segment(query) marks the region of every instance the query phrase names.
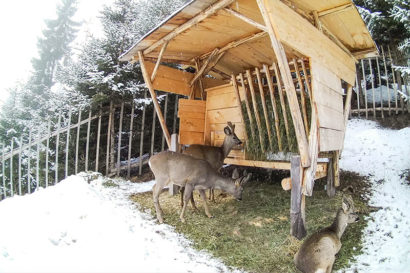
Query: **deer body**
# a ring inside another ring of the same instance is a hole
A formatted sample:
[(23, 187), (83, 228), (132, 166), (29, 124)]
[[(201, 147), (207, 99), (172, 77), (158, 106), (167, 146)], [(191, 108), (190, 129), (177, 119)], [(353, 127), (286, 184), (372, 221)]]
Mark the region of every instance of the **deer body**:
[(340, 251), (342, 245), (340, 239), (344, 232), (348, 224), (358, 221), (359, 217), (354, 213), (354, 204), (351, 198), (344, 197), (342, 208), (338, 210), (336, 217), (332, 225), (321, 230), (313, 234), (305, 240), (299, 250), (295, 255), (294, 259), (296, 267), (303, 273), (313, 273), (318, 272), (331, 273), (335, 259), (335, 255)]
[[(211, 165), (214, 170), (219, 171), (223, 164), (224, 160), (228, 155), (234, 146), (242, 144), (242, 143), (236, 135), (235, 132), (235, 125), (230, 122), (229, 121), (224, 129), (225, 136), (223, 144), (221, 147), (195, 144), (191, 145), (185, 150), (184, 149), (183, 154), (186, 154), (196, 158), (205, 160)], [(191, 199), (191, 203), (194, 209), (196, 209), (195, 203), (193, 197)], [(182, 200), (183, 196), (181, 194), (181, 206), (183, 206), (183, 202)], [(210, 198), (214, 199), (213, 198), (213, 194), (211, 191)], [(181, 191), (183, 194), (184, 190), (182, 187)]]
[(204, 190), (212, 187), (220, 189), (234, 196), (236, 199), (241, 200), (242, 196), (243, 186), (250, 178), (251, 174), (245, 177), (234, 179), (224, 177), (214, 170), (210, 164), (206, 160), (197, 159), (187, 155), (169, 151), (165, 151), (151, 157), (149, 161), (149, 165), (155, 176), (156, 183), (153, 187), (153, 196), (157, 217), (160, 223), (163, 223), (162, 212), (159, 203), (159, 196), (165, 186), (175, 184), (185, 188), (184, 197), (184, 205), (180, 217), (181, 221), (184, 222), (184, 215), (188, 199), (190, 198), (194, 189), (199, 190), (202, 200), (203, 198), (205, 211), (208, 217), (212, 217), (206, 202), (206, 198)]

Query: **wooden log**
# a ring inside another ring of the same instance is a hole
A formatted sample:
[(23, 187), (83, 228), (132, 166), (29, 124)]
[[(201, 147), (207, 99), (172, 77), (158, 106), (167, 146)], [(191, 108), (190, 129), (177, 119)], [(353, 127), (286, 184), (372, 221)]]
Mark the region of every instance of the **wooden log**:
[[(201, 95), (201, 99), (204, 99), (205, 96), (203, 83), (202, 81), (202, 77), (200, 77), (198, 81), (199, 82), (199, 86)], [(195, 66), (197, 72), (200, 68), (200, 61), (199, 59), (195, 59)]]
[(263, 25), (244, 15), (236, 11), (229, 8), (224, 8), (223, 11), (227, 12), (227, 13), (232, 15), (241, 20), (261, 30), (266, 32), (267, 30), (267, 28)]
[(91, 118), (92, 111), (90, 107), (89, 112), (89, 117), (88, 115), (87, 129), (86, 144), (86, 148), (85, 165), (85, 169), (86, 173), (88, 171), (89, 159), (89, 148), (90, 136)]
[[(165, 99), (164, 111), (164, 115), (165, 125), (166, 123), (167, 118), (168, 104), (168, 99), (169, 95), (167, 92)], [(162, 134), (161, 151), (164, 151), (165, 138), (164, 134)]]
[[(392, 72), (393, 82), (393, 86), (395, 94), (395, 102), (396, 112), (396, 116), (399, 112), (398, 107), (398, 95), (396, 83), (395, 73), (393, 67), (394, 66), (391, 66)], [(393, 63), (393, 61), (390, 49), (390, 47), (388, 47), (388, 52), (391, 63), (392, 65)]]
[(99, 158), (100, 142), (101, 128), (102, 110), (100, 105), (100, 107), (98, 120), (97, 133), (96, 150), (96, 155), (95, 168), (95, 172), (98, 172), (99, 170)]
[[(59, 143), (61, 124), (61, 113), (59, 113), (58, 119), (57, 130), (56, 143), (55, 162), (55, 176), (54, 185), (58, 183), (58, 169), (59, 157), (58, 159), (59, 151)], [(31, 155), (31, 131), (30, 129), (29, 138), (29, 152)], [(29, 188), (31, 191), (30, 176), (30, 165), (29, 167), (29, 175), (28, 173), (29, 179)]]
[(340, 185), (340, 173), (339, 164), (340, 152), (338, 151), (334, 151), (333, 154), (332, 163), (333, 173), (334, 185), (335, 187), (339, 187)]
[(276, 99), (274, 95), (274, 88), (272, 78), (270, 74), (269, 68), (268, 65), (264, 64), (263, 66), (266, 77), (267, 80), (270, 93), (271, 102), (274, 114), (275, 124), (275, 131), (277, 138), (278, 145), (279, 151), (282, 151), (282, 145), (280, 132), (279, 125), (279, 120), (278, 111), (276, 105)]
[(305, 197), (302, 193), (302, 178), (303, 170), (300, 156), (291, 156), (291, 179), (292, 183), (291, 192), (291, 207), (290, 211), (291, 225), (291, 234), (295, 237), (300, 240), (307, 235), (305, 224), (305, 214), (304, 199)]
[(270, 126), (268, 113), (266, 105), (265, 95), (264, 93), (262, 81), (260, 72), (259, 68), (256, 67), (255, 70), (257, 78), (259, 91), (260, 93), (262, 105), (265, 121), (266, 129), (267, 127), (268, 138), (271, 149), (273, 149), (273, 143), (271, 131)]
[(185, 23), (181, 25), (154, 43), (146, 49), (144, 50), (143, 54), (146, 55), (153, 51), (154, 50), (159, 46), (164, 43), (171, 40), (181, 33), (185, 31), (215, 13), (219, 10), (231, 4), (235, 0), (221, 0), (212, 5), (202, 12)]
[(215, 48), (206, 60), (202, 65), (201, 67), (197, 72), (192, 80), (191, 80), (190, 84), (191, 88), (197, 80), (203, 75), (208, 65), (218, 53), (219, 52), (219, 48)]
[(106, 176), (107, 174), (107, 177), (110, 172), (110, 160), (109, 162), (110, 156), (110, 147), (111, 139), (110, 141), (111, 135), (111, 131), (112, 117), (113, 107), (113, 103), (114, 102), (110, 101), (110, 106), (109, 111), (107, 131), (107, 140), (106, 159)]
[(248, 116), (250, 123), (252, 138), (255, 142), (256, 138), (255, 133), (255, 128), (252, 115), (248, 98), (246, 85), (245, 84), (244, 78), (242, 73), (239, 73), (240, 77), (241, 83), (244, 89), (244, 99), (247, 111)]
[(117, 155), (117, 176), (121, 175), (120, 174), (121, 157), (122, 133), (123, 118), (124, 108), (124, 102), (121, 103), (120, 116), (119, 126), (118, 135), (119, 135), (118, 138)]
[(353, 87), (349, 84), (348, 85), (346, 95), (346, 99), (344, 107), (344, 128), (343, 135), (342, 148), (340, 151), (340, 153), (342, 153), (344, 146), (344, 141), (345, 137), (348, 118), (351, 106), (351, 102), (352, 92)]
[(335, 182), (334, 179), (333, 159), (329, 159), (328, 168), (327, 180), (326, 189), (327, 195), (331, 198), (333, 198), (335, 196), (336, 190), (334, 182)]
[(364, 98), (365, 110), (366, 110), (365, 113), (366, 119), (368, 119), (368, 112), (367, 95), (366, 78), (365, 72), (363, 58), (361, 61), (362, 71), (364, 83), (363, 88), (364, 86), (364, 92), (365, 100)]
[(2, 144), (2, 175), (3, 173), (2, 178), (3, 187), (2, 190), (3, 194), (3, 198), (4, 200), (7, 196), (6, 188), (5, 173), (5, 146), (3, 142)]
[[(236, 97), (236, 103), (240, 113), (241, 119), (242, 124), (245, 124), (244, 114), (243, 113), (240, 96), (239, 90), (237, 85), (236, 78), (234, 74), (232, 74), (232, 82), (234, 89), (235, 99)], [(248, 135), (246, 129), (244, 131), (245, 141), (248, 148), (249, 146), (248, 139)]]
[(178, 101), (179, 97), (177, 93), (175, 96), (174, 107), (173, 124), (172, 131), (174, 135), (176, 132), (176, 127), (178, 115)]
[(131, 109), (130, 124), (129, 129), (130, 127), (129, 134), (128, 150), (127, 173), (127, 179), (131, 178), (130, 177), (131, 163), (132, 143), (133, 133), (133, 123), (135, 107), (134, 102), (134, 97), (132, 100)]
[[(28, 155), (27, 162), (28, 160), (27, 167), (27, 181), (28, 193), (31, 193), (31, 142), (32, 128), (30, 128), (29, 131), (28, 150)], [(55, 165), (56, 166), (56, 170), (57, 170), (58, 164), (58, 158)], [(58, 150), (56, 146), (56, 148), (56, 155)], [(3, 166), (4, 164), (4, 155), (3, 157)], [(58, 142), (56, 140), (56, 145), (57, 145)], [(57, 131), (57, 137), (58, 135), (58, 129)], [(4, 174), (4, 169), (3, 172)]]
[(253, 108), (255, 116), (258, 129), (260, 143), (262, 152), (264, 152), (266, 151), (264, 141), (264, 137), (262, 133), (261, 121), (260, 118), (258, 109), (257, 104), (254, 87), (253, 86), (253, 82), (252, 77), (250, 73), (250, 70), (246, 70), (247, 78), (250, 91), (252, 100)]
[(80, 131), (81, 125), (80, 127), (81, 118), (81, 114), (82, 112), (80, 108), (78, 116), (77, 129), (76, 142), (75, 159), (75, 174), (79, 173), (78, 172), (78, 168), (79, 154), (79, 145)]
[(164, 53), (169, 42), (170, 41), (168, 41), (164, 43), (161, 49), (156, 63), (152, 73), (151, 76), (151, 82), (153, 82), (155, 78), (160, 64)]
[(307, 112), (306, 105), (305, 92), (304, 85), (301, 78), (299, 68), (296, 59), (293, 59), (293, 63), (295, 68), (295, 72), (297, 77), (298, 83), (300, 87), (301, 104), (303, 119), (304, 124), (306, 133), (309, 134), (308, 122), (307, 117)]
[[(360, 98), (359, 94), (360, 90), (359, 84), (360, 84), (358, 80), (357, 75), (356, 76), (356, 85), (355, 83), (356, 89), (356, 93), (357, 105), (357, 109), (360, 110), (360, 105), (359, 96)], [(360, 113), (358, 113), (359, 118), (360, 117)]]
[[(71, 120), (72, 110), (70, 106), (69, 110), (68, 121), (68, 125), (66, 141), (65, 158), (65, 179), (68, 175), (68, 166), (69, 148), (69, 144), (70, 132)], [(48, 154), (48, 151), (47, 152)]]
[(110, 143), (109, 162), (109, 167), (110, 167), (109, 171), (110, 173), (113, 171), (111, 170), (115, 168), (115, 140), (116, 136), (115, 131), (115, 121), (116, 123), (115, 117), (115, 113), (116, 109), (115, 104), (111, 113), (112, 116), (111, 120), (110, 135)]
[(379, 63), (379, 59), (380, 58), (376, 57), (376, 61), (378, 77), (379, 82), (380, 94), (381, 111), (381, 116), (383, 120), (384, 118), (383, 101), (383, 95), (382, 88), (381, 77)]
[[(40, 153), (40, 142), (37, 142), (36, 157), (36, 189), (38, 190), (39, 186), (40, 187), (39, 170)], [(41, 139), (41, 136), (39, 131), (37, 135), (38, 139)]]
[(138, 52), (138, 53), (140, 61), (142, 74), (143, 74), (144, 80), (150, 92), (154, 105), (155, 111), (156, 111), (163, 131), (165, 135), (168, 147), (170, 146), (170, 135), (166, 126), (165, 123), (159, 104), (156, 97), (155, 90), (154, 90), (147, 71), (145, 66), (145, 62), (141, 51)]
[(373, 117), (376, 118), (376, 110), (375, 99), (374, 82), (374, 77), (372, 65), (371, 59), (369, 58), (368, 60), (369, 64), (371, 79), (372, 94), (373, 106)]
[(302, 70), (304, 75), (303, 78), (306, 84), (306, 87), (308, 91), (309, 98), (312, 98), (312, 94), (311, 85), (309, 81), (309, 76), (308, 78), (307, 70), (305, 66), (304, 60), (302, 58), (300, 61), (302, 66)]
[(18, 189), (19, 195), (22, 195), (22, 185), (21, 180), (22, 162), (23, 144), (23, 138), (21, 135), (20, 140), (19, 155), (18, 178)]
[(291, 149), (291, 143), (290, 139), (289, 126), (287, 118), (287, 112), (284, 97), (282, 91), (282, 85), (280, 77), (278, 70), (277, 64), (275, 62), (273, 65), (274, 72), (277, 82), (278, 86), (278, 90), (282, 112), (284, 122), (285, 126), (285, 130), (288, 144), (289, 149)]
[[(11, 156), (10, 159), (9, 172), (10, 170), (10, 195), (11, 197), (14, 196), (14, 192), (13, 187), (14, 187), (13, 182), (13, 156)], [(11, 146), (10, 144), (11, 150), (11, 154), (13, 154), (14, 144), (14, 138), (12, 138), (11, 141)], [(37, 188), (38, 186), (38, 179), (37, 182)]]
[(389, 80), (387, 68), (385, 55), (383, 47), (381, 47), (382, 54), (383, 58), (384, 70), (385, 72), (386, 84), (388, 96), (388, 111), (389, 117), (391, 114), (391, 100), (390, 95)]
[(144, 90), (144, 103), (142, 117), (141, 131), (140, 138), (140, 148), (139, 159), (140, 157), (139, 166), (139, 175), (143, 174), (142, 173), (142, 162), (143, 150), (144, 132), (145, 123), (146, 109), (146, 104), (145, 102), (147, 98), (147, 92), (148, 91)]
[(291, 177), (286, 178), (282, 179), (281, 183), (282, 189), (286, 191), (291, 190), (292, 186), (292, 182)]
[(151, 137), (151, 144), (150, 155), (153, 156), (154, 154), (154, 148), (155, 136), (156, 116), (156, 112), (154, 108), (153, 111), (153, 118), (152, 122)]

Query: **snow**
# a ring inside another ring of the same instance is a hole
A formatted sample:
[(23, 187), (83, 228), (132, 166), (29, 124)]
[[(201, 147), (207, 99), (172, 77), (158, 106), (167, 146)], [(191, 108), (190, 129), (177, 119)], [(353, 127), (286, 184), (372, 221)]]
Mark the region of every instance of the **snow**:
[(356, 262), (349, 267), (352, 272), (356, 269), (360, 272), (408, 272), (410, 265), (410, 206), (410, 187), (401, 176), (406, 169), (410, 169), (410, 127), (399, 130), (393, 130), (379, 128), (376, 122), (372, 121), (354, 119), (349, 121), (347, 128), (343, 154), (339, 166), (344, 170), (353, 171), (365, 176), (369, 176), (372, 187), (370, 202), (372, 206), (383, 207), (378, 211), (370, 214), (369, 223), (364, 232), (364, 253), (356, 257)]
[(104, 179), (100, 177), (87, 183), (87, 175), (83, 174), (76, 176), (70, 176), (55, 186), (40, 190), (30, 195), (12, 197), (1, 202), (0, 207), (1, 230), (0, 237), (0, 272), (222, 272), (231, 271), (219, 261), (208, 254), (194, 250), (187, 239), (176, 233), (167, 225), (158, 225), (150, 216), (136, 209), (128, 198), (129, 194), (151, 190), (154, 181), (146, 183), (138, 183), (111, 181), (119, 185), (118, 187), (103, 187)]
[[(194, 250), (189, 241), (166, 224), (159, 225), (151, 216), (138, 208), (128, 199), (132, 193), (150, 191), (155, 181), (140, 183), (105, 178), (100, 175), (82, 173), (76, 176), (71, 176), (54, 186), (39, 190), (30, 195), (12, 197), (0, 202), (1, 231), (0, 236), (0, 272), (228, 272), (232, 270), (207, 253)], [(410, 169), (410, 127), (400, 130), (381, 129), (376, 122), (354, 119), (349, 121), (346, 133), (344, 149), (340, 163), (342, 169), (356, 172), (369, 177), (372, 184), (371, 205), (383, 208), (370, 214), (369, 223), (364, 232), (364, 250), (350, 266), (347, 272), (407, 272), (410, 267), (410, 187), (401, 176), (405, 170)], [(108, 181), (115, 187), (103, 186)]]

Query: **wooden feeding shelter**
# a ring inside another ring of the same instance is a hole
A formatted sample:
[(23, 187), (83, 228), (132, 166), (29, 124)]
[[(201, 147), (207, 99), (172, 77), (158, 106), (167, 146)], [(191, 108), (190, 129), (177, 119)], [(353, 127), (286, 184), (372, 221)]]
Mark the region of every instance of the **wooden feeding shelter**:
[(229, 120), (236, 125), (236, 133), (246, 144), (231, 152), (225, 163), (238, 165), (290, 170), (291, 178), (282, 180), (283, 188), (292, 189), (291, 208), (292, 234), (299, 238), (305, 236), (304, 195), (311, 196), (315, 179), (328, 175), (329, 189), (339, 185), (339, 154), (342, 149), (352, 90), (356, 76), (356, 64), (359, 59), (377, 54), (377, 48), (358, 12), (351, 0), (333, 0), (329, 1), (308, 0), (195, 0), (188, 3), (143, 37), (120, 57), (121, 61), (140, 62), (143, 77), (152, 97), (168, 146), (172, 141), (156, 97), (155, 89), (185, 96), (179, 100), (179, 144), (199, 144), (220, 146), (224, 138), (223, 129)]

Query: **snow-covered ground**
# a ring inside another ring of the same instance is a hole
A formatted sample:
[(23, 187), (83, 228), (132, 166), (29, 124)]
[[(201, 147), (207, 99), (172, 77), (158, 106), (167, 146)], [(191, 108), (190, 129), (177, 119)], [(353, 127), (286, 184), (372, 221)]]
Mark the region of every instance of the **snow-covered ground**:
[(410, 169), (410, 127), (399, 130), (380, 129), (376, 122), (354, 119), (349, 121), (346, 133), (346, 137), (340, 167), (345, 170), (354, 171), (369, 177), (372, 185), (372, 194), (370, 200), (371, 205), (383, 208), (371, 214), (369, 224), (365, 230), (364, 247), (364, 253), (356, 258), (357, 262), (350, 267), (351, 272), (356, 269), (360, 272), (410, 272), (410, 185), (406, 184), (405, 179), (400, 177), (406, 169)]
[[(102, 185), (107, 179), (99, 177), (89, 183), (86, 174), (70, 177), (55, 186), (40, 190), (30, 195), (12, 197), (0, 202), (0, 272), (230, 272), (231, 270), (207, 253), (194, 250), (185, 238), (177, 234), (169, 225), (159, 225), (147, 214), (138, 210), (128, 198), (130, 194), (151, 190), (153, 182), (139, 184), (113, 180), (119, 187), (106, 187)], [(348, 125), (341, 163), (341, 169), (354, 171), (370, 177), (373, 191), (370, 204), (384, 208), (371, 214), (369, 224), (365, 231), (364, 252), (351, 267), (351, 272), (356, 269), (360, 272), (409, 272), (410, 264), (410, 188), (399, 175), (405, 170), (410, 168), (410, 128), (399, 130), (380, 129), (375, 122), (362, 120), (351, 120)]]

